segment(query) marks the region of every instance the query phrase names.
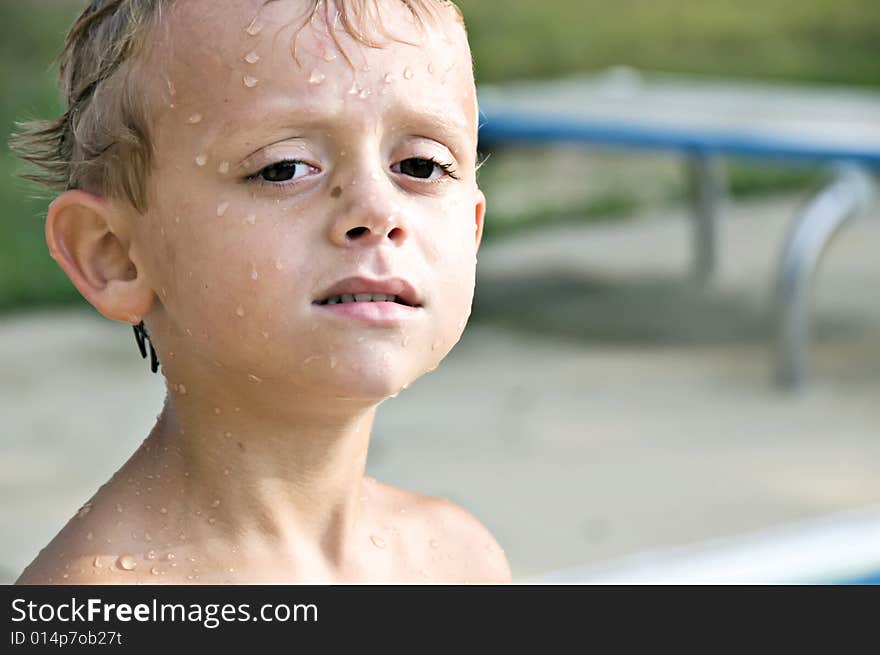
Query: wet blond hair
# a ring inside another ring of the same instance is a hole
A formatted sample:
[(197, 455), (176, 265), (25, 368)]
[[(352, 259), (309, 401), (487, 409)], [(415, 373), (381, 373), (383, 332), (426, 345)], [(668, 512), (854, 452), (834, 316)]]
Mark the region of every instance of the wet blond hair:
[[(143, 92), (142, 71), (135, 63), (144, 52), (152, 30), (161, 22), (163, 13), (177, 0), (92, 0), (70, 29), (59, 57), (59, 81), (66, 103), (66, 111), (56, 119), (21, 122), (11, 141), (12, 150), (33, 166), (23, 177), (59, 192), (68, 189), (84, 189), (125, 200), (141, 214), (147, 207), (147, 179), (153, 157), (150, 135), (150, 97)], [(384, 34), (379, 7), (384, 0), (335, 0), (337, 12), (335, 19), (350, 36), (371, 47), (381, 47), (369, 34), (368, 27), (377, 27)], [(458, 24), (465, 26), (460, 9), (451, 0), (397, 0), (408, 8), (419, 25), (438, 20), (440, 8), (452, 8)], [(304, 16), (307, 21), (318, 15), (326, 0), (308, 0)], [(264, 0), (264, 7), (280, 0)]]

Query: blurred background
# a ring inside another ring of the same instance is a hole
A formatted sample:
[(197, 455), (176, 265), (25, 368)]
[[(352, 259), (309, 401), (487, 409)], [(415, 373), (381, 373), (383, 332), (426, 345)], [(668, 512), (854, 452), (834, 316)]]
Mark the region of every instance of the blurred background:
[[(734, 570), (746, 581), (866, 578), (880, 571), (880, 475), (880, 248), (880, 209), (874, 205), (841, 231), (827, 252), (810, 295), (809, 379), (794, 391), (773, 384), (774, 280), (784, 239), (794, 216), (829, 179), (828, 166), (725, 157), (717, 271), (709, 280), (694, 280), (689, 172), (675, 153), (562, 144), (492, 147), (479, 178), (490, 203), (473, 315), (463, 340), (441, 367), (380, 409), (367, 469), (382, 480), (457, 501), (485, 522), (505, 548), (516, 580), (719, 579)], [(142, 441), (161, 407), (163, 385), (138, 355), (129, 326), (107, 322), (85, 303), (47, 253), (42, 229), (47, 197), (15, 176), (20, 169), (3, 140), (0, 158), (0, 411), (5, 418), (0, 443), (0, 582), (11, 582), (70, 516)], [(463, 0), (480, 88), (588, 75), (633, 79), (661, 74), (874, 101), (880, 90), (880, 15), (873, 0), (648, 0), (531, 2)], [(57, 115), (60, 109), (52, 62), (83, 0), (0, 0), (0, 132), (10, 135), (16, 120)], [(791, 568), (792, 556), (834, 534), (844, 524), (849, 532), (836, 549)], [(845, 550), (858, 542), (877, 555)], [(770, 556), (763, 543), (786, 544)]]

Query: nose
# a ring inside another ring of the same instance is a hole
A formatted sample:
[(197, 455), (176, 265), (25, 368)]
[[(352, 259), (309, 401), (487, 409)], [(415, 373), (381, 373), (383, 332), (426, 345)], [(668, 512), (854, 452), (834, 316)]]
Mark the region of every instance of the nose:
[(346, 200), (331, 228), (331, 239), (337, 246), (346, 247), (357, 245), (379, 245), (385, 243), (397, 246), (401, 245), (408, 239), (408, 231), (400, 205), (395, 202), (393, 189), (383, 186), (382, 180), (368, 180), (350, 185), (340, 199)]

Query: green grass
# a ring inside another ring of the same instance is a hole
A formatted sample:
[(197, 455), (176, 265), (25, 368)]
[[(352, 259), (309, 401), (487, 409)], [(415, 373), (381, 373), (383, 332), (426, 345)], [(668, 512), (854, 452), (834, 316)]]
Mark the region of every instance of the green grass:
[[(555, 0), (547, 4), (527, 0), (459, 0), (468, 22), (479, 83), (599, 70), (611, 65), (627, 65), (646, 70), (720, 75), (743, 78), (880, 87), (880, 14), (875, 0), (621, 0)], [(651, 194), (638, 194), (618, 181), (634, 178), (625, 171), (642, 170), (638, 161), (618, 165), (617, 173), (592, 185), (587, 193), (562, 193), (556, 183), (579, 185), (577, 157), (565, 170), (552, 170), (553, 179), (532, 180), (534, 153), (494, 156), (480, 175), (490, 197), (491, 222), (487, 222), (487, 239), (538, 225), (581, 217), (591, 220), (619, 217), (649, 204), (679, 201), (684, 195), (683, 181), (661, 164), (639, 178), (639, 187), (652, 188)], [(9, 135), (16, 120), (57, 115), (61, 107), (54, 83), (53, 61), (62, 44), (63, 35), (85, 0), (0, 1), (0, 132)], [(11, 156), (4, 137), (0, 151), (0, 312), (28, 306), (80, 301), (77, 292), (49, 256), (43, 238), (43, 221), (47, 200), (32, 197), (42, 192), (14, 178), (19, 166)], [(730, 168), (730, 191), (737, 197), (786, 189), (798, 189), (816, 183), (817, 171), (733, 163)], [(516, 190), (521, 175), (528, 175), (533, 187), (545, 186), (544, 204), (517, 205), (500, 197)], [(544, 153), (548, 161), (556, 155)]]

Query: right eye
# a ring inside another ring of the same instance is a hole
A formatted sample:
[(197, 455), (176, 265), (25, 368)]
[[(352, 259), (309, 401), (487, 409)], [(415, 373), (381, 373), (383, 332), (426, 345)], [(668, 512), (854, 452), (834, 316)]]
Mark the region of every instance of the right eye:
[(317, 171), (314, 167), (309, 165), (304, 162), (296, 160), (286, 160), (277, 162), (265, 167), (250, 178), (260, 182), (271, 184), (279, 184), (295, 180)]

